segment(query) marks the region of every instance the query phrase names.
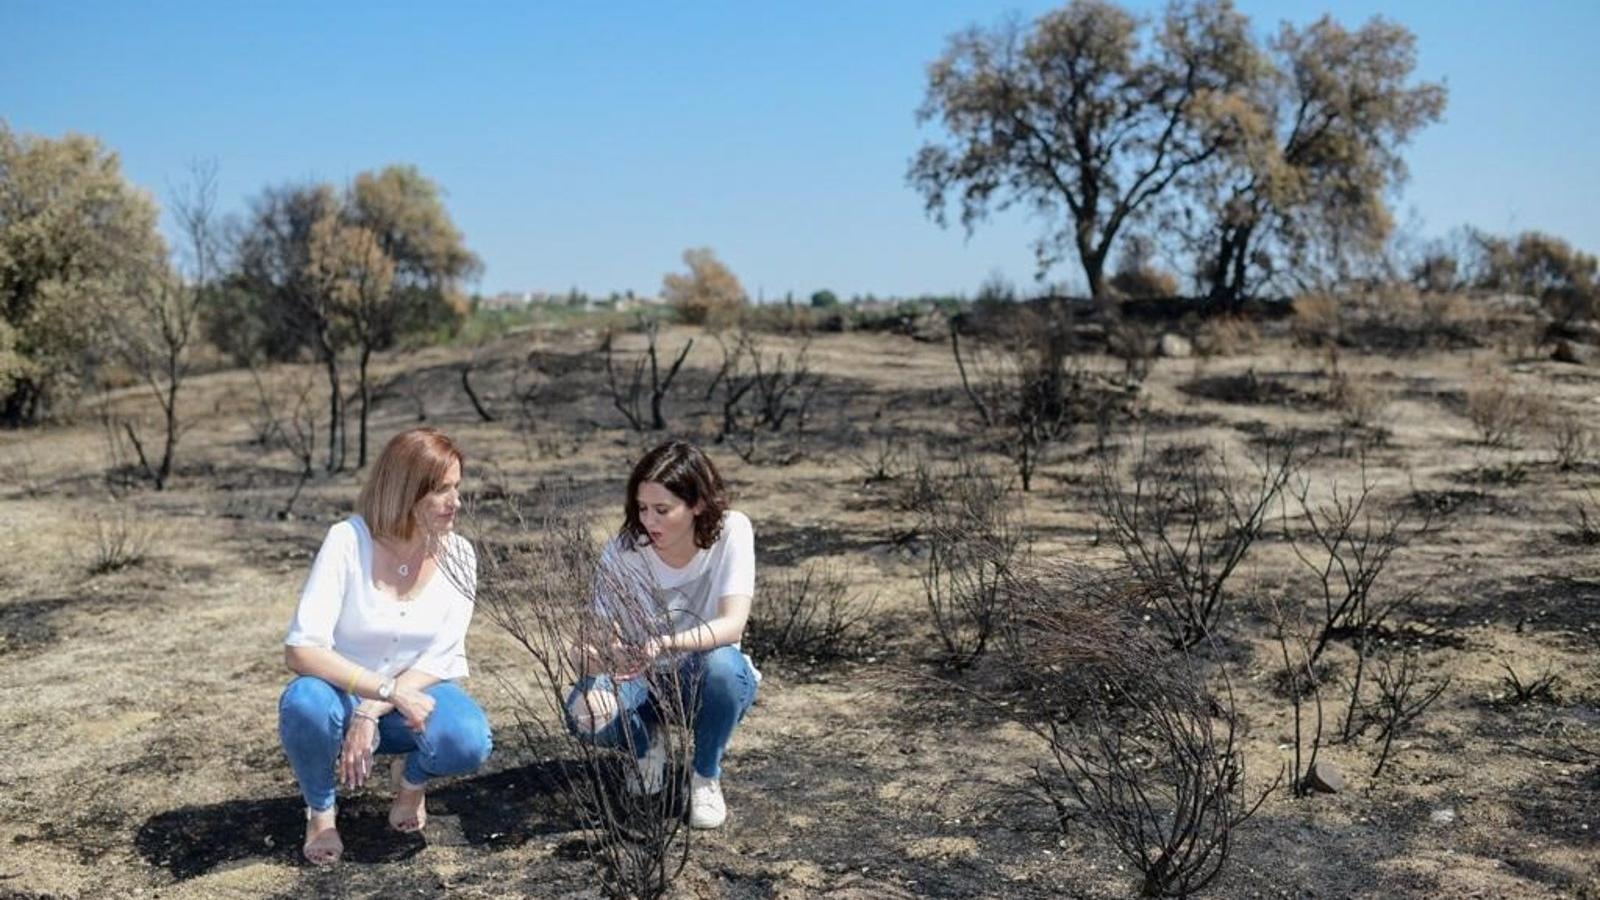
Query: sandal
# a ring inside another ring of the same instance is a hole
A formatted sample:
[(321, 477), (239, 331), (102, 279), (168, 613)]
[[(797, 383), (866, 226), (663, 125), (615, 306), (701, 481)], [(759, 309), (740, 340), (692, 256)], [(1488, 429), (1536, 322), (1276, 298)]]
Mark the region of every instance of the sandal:
[[(424, 830), (427, 820), (425, 786), (413, 786), (404, 777), (404, 756), (395, 758), (391, 764), (391, 779), (397, 792), (388, 817), (391, 828), (404, 833), (418, 833)], [(403, 795), (407, 793), (422, 794), (418, 799), (414, 815), (401, 817), (397, 817)]]
[[(324, 866), (336, 863), (340, 860), (344, 848), (335, 823), (320, 829), (312, 830), (310, 824), (315, 817), (324, 813), (307, 808), (306, 813), (309, 833), (303, 845), (302, 854), (308, 862), (315, 866)], [(337, 806), (325, 812), (332, 813), (336, 818)]]

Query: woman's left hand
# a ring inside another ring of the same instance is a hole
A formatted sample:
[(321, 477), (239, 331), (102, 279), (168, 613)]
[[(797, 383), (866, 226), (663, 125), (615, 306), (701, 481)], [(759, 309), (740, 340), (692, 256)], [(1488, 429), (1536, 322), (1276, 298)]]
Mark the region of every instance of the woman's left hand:
[(373, 755), (378, 743), (378, 732), (376, 724), (369, 719), (356, 717), (346, 732), (338, 760), (339, 780), (346, 788), (353, 789), (361, 787), (370, 775), (373, 767)]
[(666, 649), (666, 639), (659, 637), (651, 637), (630, 655), (628, 667), (625, 671), (614, 672), (613, 676), (616, 680), (625, 681), (639, 677), (650, 670), (655, 661)]

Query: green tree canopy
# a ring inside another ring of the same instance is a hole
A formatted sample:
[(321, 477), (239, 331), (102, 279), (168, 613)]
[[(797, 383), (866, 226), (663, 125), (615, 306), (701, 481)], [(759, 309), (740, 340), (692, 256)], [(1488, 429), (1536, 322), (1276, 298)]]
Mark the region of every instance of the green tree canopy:
[(157, 230), (157, 206), (148, 195), (124, 179), (117, 156), (91, 137), (70, 134), (58, 140), (16, 133), (0, 121), (0, 421), (15, 425), (37, 420), (66, 387), (88, 371), (100, 352), (96, 329), (83, 327), (91, 310), (120, 301), (134, 284), (162, 266), (165, 250)]
[(1213, 111), (1239, 127), (1243, 139), (1230, 145), (1200, 183), (1195, 203), (1204, 210), (1202, 236), (1197, 243), (1200, 276), (1213, 300), (1233, 304), (1273, 277), (1331, 270), (1336, 277), (1347, 275), (1348, 259), (1374, 253), (1388, 238), (1394, 226), (1386, 200), (1389, 190), (1404, 179), (1407, 170), (1398, 149), (1418, 130), (1441, 117), (1447, 97), (1443, 84), (1410, 81), (1416, 63), (1415, 37), (1401, 25), (1376, 17), (1352, 32), (1327, 16), (1302, 29), (1284, 23), (1270, 45), (1273, 68), (1252, 88), (1246, 107)]
[(366, 461), (366, 423), (370, 399), (366, 368), (373, 352), (390, 348), (405, 334), (458, 324), (469, 308), (461, 283), (481, 269), (444, 207), (439, 188), (412, 166), (391, 166), (375, 173), (362, 173), (342, 195), (327, 183), (269, 188), (257, 198), (237, 240), (236, 269), (211, 333), (237, 358), (295, 359), (309, 351), (324, 365), (329, 382), (329, 470), (343, 465), (344, 444), (340, 371), (346, 351), (355, 351), (360, 401), (360, 465)]
[(927, 95), (917, 117), (941, 124), (947, 140), (922, 146), (910, 167), (909, 178), (941, 225), (952, 198), (960, 204), (961, 220), (969, 231), (992, 211), (1022, 204), (1052, 224), (1035, 245), (1041, 271), (1075, 253), (1094, 296), (1105, 296), (1105, 265), (1116, 237), (1129, 222), (1148, 213), (1173, 183), (1238, 140), (1237, 127), (1215, 111), (1240, 107), (1238, 98), (1261, 78), (1261, 60), (1244, 18), (1225, 0), (1174, 4), (1159, 25), (1143, 22), (1109, 0), (1074, 0), (1025, 28), (1014, 22), (994, 30), (970, 29), (953, 36), (945, 53), (929, 66)]

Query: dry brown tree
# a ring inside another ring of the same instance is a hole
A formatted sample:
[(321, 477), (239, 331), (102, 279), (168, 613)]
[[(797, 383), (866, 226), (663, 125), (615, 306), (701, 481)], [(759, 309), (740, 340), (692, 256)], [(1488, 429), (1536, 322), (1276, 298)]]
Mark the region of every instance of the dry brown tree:
[[(619, 383), (614, 362), (614, 335), (608, 332), (602, 345), (609, 392), (615, 408), (621, 412), (635, 431), (662, 430), (668, 426), (663, 412), (663, 404), (694, 342), (692, 338), (687, 341), (663, 373), (663, 360), (658, 351), (660, 320), (639, 316), (638, 325), (646, 339), (646, 348), (634, 362), (625, 385)], [(641, 405), (644, 401), (648, 393), (649, 412), (648, 421)], [(649, 376), (648, 388), (644, 380), (647, 371)]]
[(746, 462), (755, 461), (764, 438), (777, 436), (788, 422), (793, 440), (791, 448), (777, 457), (780, 462), (791, 462), (800, 456), (811, 405), (821, 385), (821, 377), (812, 371), (808, 357), (811, 337), (805, 336), (792, 355), (774, 351), (753, 332), (742, 326), (733, 345), (722, 342), (724, 361), (707, 389), (708, 399), (720, 391), (722, 421), (714, 442), (728, 445)]
[[(647, 638), (664, 630), (664, 613), (652, 599), (652, 587), (603, 564), (586, 523), (569, 503), (557, 501), (540, 517), (527, 516), (514, 497), (505, 497), (492, 509), (473, 510), (473, 522), (497, 521), (478, 542), (477, 604), (532, 658), (531, 674), (519, 679), (500, 679), (514, 699), (519, 730), (532, 751), (558, 759), (560, 796), (583, 834), (606, 895), (618, 898), (657, 898), (665, 893), (689, 859), (691, 833), (682, 815), (687, 797), (683, 774), (688, 771), (696, 696), (676, 667), (641, 667), (640, 649)], [(643, 755), (633, 733), (623, 724), (625, 684), (648, 689), (660, 718), (655, 737), (665, 749), (667, 775), (659, 786), (642, 784), (635, 761)], [(616, 733), (617, 739), (609, 748), (586, 735)], [(634, 678), (610, 677), (614, 673), (637, 673)], [(607, 676), (586, 684), (586, 676)]]
[(152, 393), (162, 413), (164, 442), (160, 456), (152, 461), (132, 421), (123, 421), (123, 427), (137, 454), (140, 467), (158, 491), (164, 489), (172, 474), (177, 446), (184, 429), (177, 397), (192, 367), (191, 351), (202, 312), (213, 296), (221, 264), (221, 230), (216, 212), (216, 181), (215, 164), (192, 164), (190, 182), (176, 191), (172, 199), (172, 212), (178, 226), (180, 242), (175, 261), (153, 260), (131, 281), (126, 299), (100, 305), (98, 325), (105, 330), (111, 350)]

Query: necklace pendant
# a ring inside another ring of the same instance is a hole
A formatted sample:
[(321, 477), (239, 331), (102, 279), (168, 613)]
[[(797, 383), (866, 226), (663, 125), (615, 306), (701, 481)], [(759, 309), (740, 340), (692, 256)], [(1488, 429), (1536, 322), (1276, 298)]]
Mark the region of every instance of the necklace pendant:
[(409, 574), (409, 566), (404, 564), (403, 564), (398, 567), (398, 574), (402, 577), (407, 577)]

